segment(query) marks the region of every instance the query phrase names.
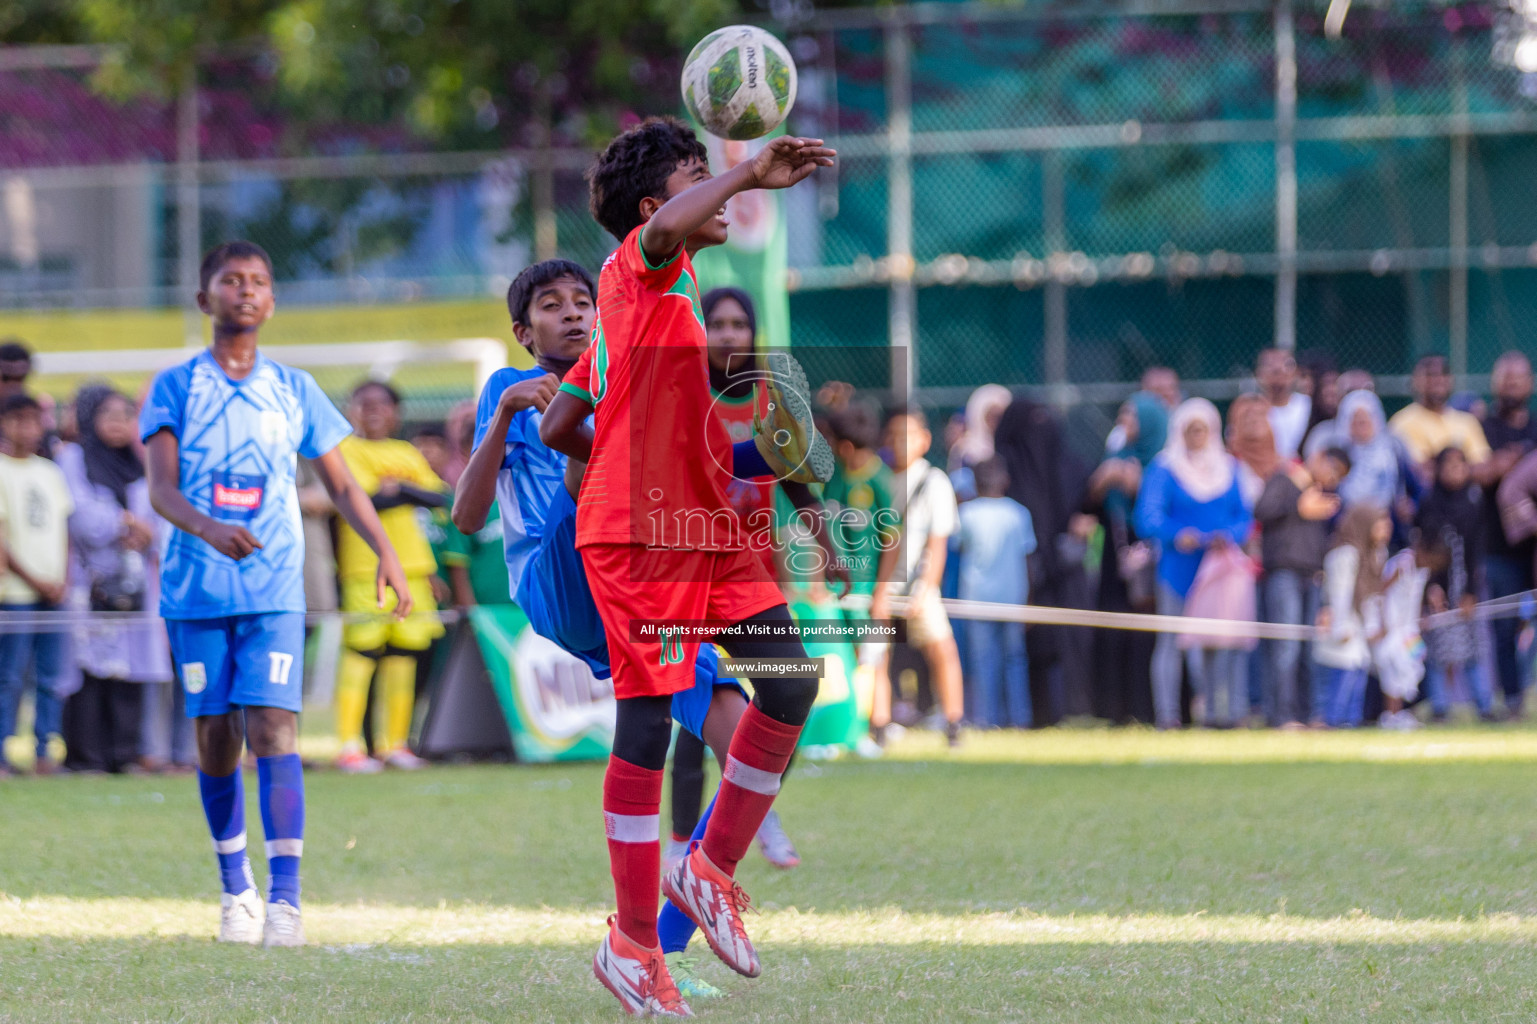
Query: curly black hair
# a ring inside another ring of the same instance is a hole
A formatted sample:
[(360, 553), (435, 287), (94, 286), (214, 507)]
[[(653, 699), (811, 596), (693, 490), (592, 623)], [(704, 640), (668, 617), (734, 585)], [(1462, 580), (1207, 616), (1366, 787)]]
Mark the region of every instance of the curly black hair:
[(689, 127), (676, 117), (651, 117), (612, 140), (589, 171), (590, 211), (598, 224), (621, 242), (642, 222), (638, 204), (646, 197), (665, 198), (666, 181), (679, 166), (691, 159), (708, 162), (707, 151)]

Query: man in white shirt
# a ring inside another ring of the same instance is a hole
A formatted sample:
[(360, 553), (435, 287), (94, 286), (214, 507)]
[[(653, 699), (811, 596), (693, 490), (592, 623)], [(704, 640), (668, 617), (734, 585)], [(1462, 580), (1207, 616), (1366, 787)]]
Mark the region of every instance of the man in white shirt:
[(1295, 458), (1305, 435), (1311, 412), (1311, 399), (1295, 390), (1298, 369), (1293, 355), (1285, 350), (1270, 348), (1261, 351), (1256, 364), (1256, 379), (1261, 393), (1269, 403), (1268, 418), (1274, 437), (1278, 454), (1285, 458)]
[[(14, 394), (0, 406), (0, 433), (9, 454), (0, 454), (0, 617), (57, 610), (64, 598), (69, 551), (67, 525), (74, 503), (61, 469), (37, 453), (45, 434), (40, 404), (28, 395)], [(0, 745), (13, 732), (25, 674), (30, 664), (36, 685), (35, 711), (36, 771), (47, 774), (54, 767), (47, 755), (47, 737), (60, 729), (62, 705), (56, 693), (64, 668), (64, 637), (60, 632), (0, 632)], [(0, 754), (0, 776), (11, 770)]]
[[(914, 405), (893, 415), (887, 423), (887, 441), (893, 453), (893, 469), (901, 478), (893, 497), (902, 518), (901, 543), (894, 549), (883, 552), (870, 612), (872, 619), (886, 619), (892, 595), (907, 596), (907, 642), (922, 653), (929, 666), (934, 688), (945, 717), (947, 738), (951, 746), (958, 745), (963, 705), (961, 667), (951, 624), (939, 599), (949, 538), (958, 528), (957, 501), (947, 474), (924, 458), (933, 441), (924, 413)], [(882, 670), (877, 680), (871, 727), (878, 736), (889, 720), (891, 695), (888, 676)]]

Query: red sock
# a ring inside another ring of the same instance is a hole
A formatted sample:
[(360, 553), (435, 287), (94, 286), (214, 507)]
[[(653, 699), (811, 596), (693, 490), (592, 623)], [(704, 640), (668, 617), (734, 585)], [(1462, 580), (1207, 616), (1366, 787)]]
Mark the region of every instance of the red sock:
[(707, 826), (702, 846), (710, 861), (728, 875), (733, 875), (738, 863), (745, 855), (771, 807), (801, 731), (801, 727), (780, 723), (770, 718), (753, 705), (749, 705), (733, 735), (714, 811)]
[(659, 817), (664, 771), (645, 769), (611, 755), (604, 781), (603, 803), (605, 826), (617, 900), (619, 929), (632, 941), (647, 948), (656, 948), (659, 944), (656, 926), (659, 898), (661, 859), (659, 837)]

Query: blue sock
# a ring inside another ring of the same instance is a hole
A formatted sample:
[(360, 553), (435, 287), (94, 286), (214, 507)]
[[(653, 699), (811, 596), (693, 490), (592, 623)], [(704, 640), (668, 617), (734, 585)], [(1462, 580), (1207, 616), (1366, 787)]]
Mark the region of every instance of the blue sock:
[[(694, 922), (668, 900), (659, 913), (657, 927), (661, 948), (664, 954), (680, 952), (687, 948), (697, 928)], [(715, 797), (711, 801), (698, 822), (690, 838), (690, 851), (702, 840), (715, 805)]]
[(764, 459), (752, 439), (733, 444), (733, 460), (732, 475), (740, 479), (751, 479), (761, 477), (772, 477), (776, 475)]
[(238, 768), (229, 776), (210, 776), (199, 770), (198, 776), (200, 795), (216, 853), (224, 892), (235, 895), (256, 887), (247, 854), (243, 788), (241, 772)]
[(299, 869), (302, 854), (304, 821), (304, 793), (301, 761), (297, 753), (257, 759), (260, 805), (270, 872), (269, 902), (287, 902), (296, 909), (299, 905), (300, 883)]

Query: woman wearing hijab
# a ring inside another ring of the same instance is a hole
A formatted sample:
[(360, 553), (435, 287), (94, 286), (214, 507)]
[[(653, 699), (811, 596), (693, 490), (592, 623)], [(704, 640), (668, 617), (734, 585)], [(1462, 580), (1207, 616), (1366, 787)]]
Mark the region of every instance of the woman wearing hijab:
[(1381, 400), (1371, 391), (1359, 390), (1349, 393), (1341, 400), (1336, 421), (1336, 431), (1351, 460), (1351, 469), (1340, 485), (1339, 495), (1346, 510), (1360, 505), (1370, 505), (1392, 510), (1405, 491), (1406, 482), (1398, 445), (1388, 431)]
[[(138, 453), (135, 410), (128, 398), (104, 385), (83, 388), (76, 401), (80, 442), (62, 447), (58, 461), (73, 495), (75, 509), (69, 521), (72, 555), (70, 604), (74, 610), (93, 613), (152, 612), (158, 607), (157, 537), (162, 523), (151, 507), (142, 461)], [(168, 683), (172, 677), (165, 627), (159, 618), (130, 622), (92, 615), (90, 623), (75, 631), (75, 659), (84, 676), (81, 688), (65, 705), (66, 767), (72, 770), (119, 772), (134, 766), (139, 756), (143, 683)]]
[[(1084, 540), (1090, 520), (1080, 514), (1089, 471), (1064, 440), (1060, 421), (1050, 407), (1021, 396), (1010, 403), (999, 420), (995, 436), (995, 453), (1005, 461), (1009, 482), (1007, 495), (1029, 510), (1039, 547), (1033, 557), (1040, 579), (1031, 579), (1030, 602), (1039, 606), (1088, 609), (1095, 601), (1084, 565)], [(1037, 725), (1052, 725), (1067, 716), (1090, 713), (1093, 630), (1076, 626), (1037, 625), (1029, 628), (1027, 650), (1033, 717)]]
[[(1156, 553), (1148, 543), (1139, 539), (1130, 520), (1145, 469), (1165, 446), (1169, 415), (1167, 407), (1158, 396), (1146, 391), (1134, 394), (1122, 407), (1105, 456), (1090, 479), (1084, 512), (1097, 516), (1105, 539), (1096, 606), (1103, 611), (1150, 612), (1156, 604)], [(1116, 722), (1152, 722), (1150, 667), (1155, 637), (1151, 633), (1121, 630), (1097, 630), (1093, 640), (1092, 714)]]
[[(1236, 461), (1221, 448), (1221, 420), (1213, 404), (1197, 397), (1182, 404), (1172, 416), (1165, 447), (1146, 470), (1132, 521), (1139, 536), (1159, 542), (1157, 605), (1160, 615), (1180, 615), (1205, 553), (1244, 542), (1252, 528), (1252, 517), (1240, 493)], [(1207, 723), (1219, 722), (1213, 700), (1218, 693), (1228, 694), (1227, 724), (1237, 723), (1247, 712), (1241, 651), (1192, 649), (1186, 653), (1186, 665), (1196, 691), (1204, 696)], [(1180, 652), (1175, 632), (1158, 634), (1151, 670), (1156, 725), (1174, 729), (1180, 725)]]
[(970, 470), (995, 455), (995, 437), (998, 425), (1004, 412), (1013, 401), (1012, 393), (1002, 385), (986, 384), (974, 390), (966, 404), (964, 415), (964, 428), (960, 436), (949, 449), (948, 466), (952, 481), (961, 500), (967, 500), (977, 494)]

